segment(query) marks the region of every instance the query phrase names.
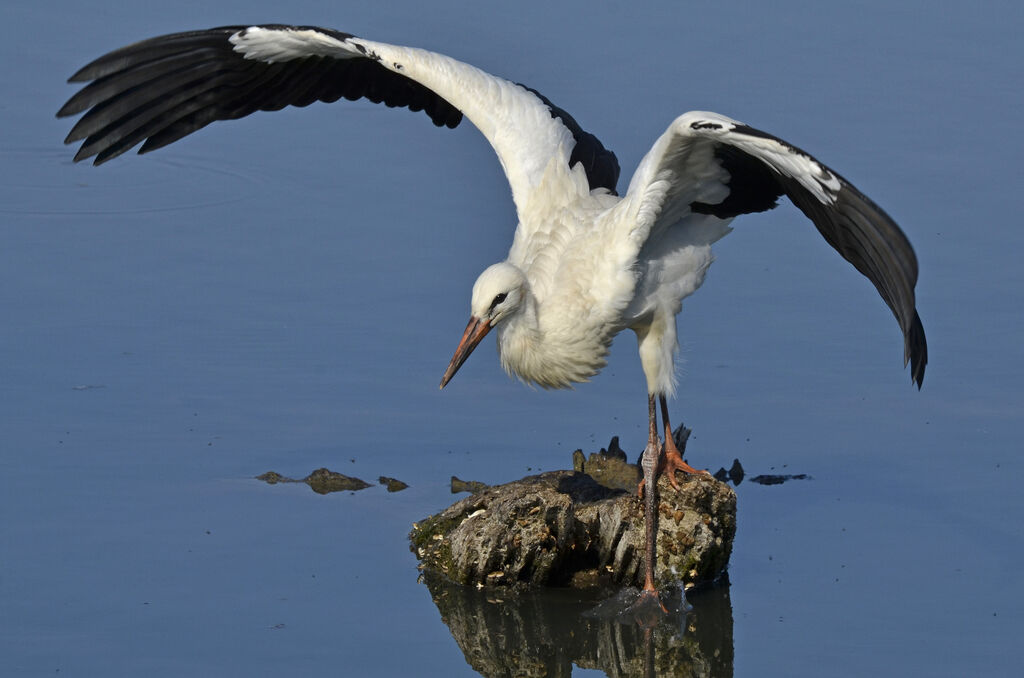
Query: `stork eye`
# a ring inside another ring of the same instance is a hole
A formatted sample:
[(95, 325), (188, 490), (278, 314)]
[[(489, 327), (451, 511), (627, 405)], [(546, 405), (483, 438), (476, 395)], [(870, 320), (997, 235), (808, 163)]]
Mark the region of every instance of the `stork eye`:
[(492, 308), (501, 303), (507, 298), (507, 293), (502, 292), (496, 295), (492, 303)]

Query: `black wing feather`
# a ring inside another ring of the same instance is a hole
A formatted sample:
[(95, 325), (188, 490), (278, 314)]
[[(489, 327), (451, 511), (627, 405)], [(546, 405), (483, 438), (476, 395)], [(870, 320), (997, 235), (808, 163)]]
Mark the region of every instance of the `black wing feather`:
[[(75, 157), (76, 161), (95, 156), (94, 164), (101, 164), (143, 142), (140, 153), (163, 147), (217, 120), (237, 119), (258, 110), (274, 111), (289, 106), (305, 106), (317, 101), (355, 100), (365, 98), (373, 102), (425, 112), (437, 126), (455, 127), (462, 121), (462, 113), (431, 90), (366, 58), (339, 59), (317, 56), (276, 63), (247, 59), (235, 52), (228, 38), (246, 26), (232, 26), (168, 35), (135, 43), (98, 58), (75, 73), (69, 82), (90, 82), (59, 110), (58, 118), (86, 112), (70, 132), (65, 143), (85, 140)], [(326, 29), (299, 27), (295, 30), (316, 30), (343, 41), (352, 35)], [(290, 27), (272, 25), (264, 27), (286, 29)]]
[[(715, 157), (729, 175), (729, 195), (719, 204), (692, 203), (690, 207), (695, 212), (726, 218), (774, 208), (778, 197), (784, 194), (810, 219), (827, 242), (873, 284), (898, 321), (905, 338), (905, 363), (910, 362), (912, 381), (921, 387), (928, 358), (926, 336), (916, 308), (915, 289), (918, 276), (918, 261), (908, 238), (891, 217), (847, 180), (800, 149), (772, 135), (745, 125), (735, 125), (729, 132), (778, 142), (790, 152), (804, 156), (838, 179), (840, 186), (831, 203), (823, 202), (796, 179), (783, 173), (764, 160), (724, 141), (727, 137), (716, 137)], [(692, 129), (722, 129), (723, 125), (716, 123), (696, 122)]]
[(916, 307), (915, 288), (918, 276), (918, 265), (915, 253), (905, 234), (883, 210), (846, 180), (833, 172), (842, 185), (833, 205), (825, 205), (793, 179), (779, 175), (779, 179), (788, 196), (815, 225), (826, 241), (859, 271), (872, 282), (897, 319), (905, 338), (905, 363), (910, 362), (912, 380), (921, 388), (928, 359), (926, 336)]

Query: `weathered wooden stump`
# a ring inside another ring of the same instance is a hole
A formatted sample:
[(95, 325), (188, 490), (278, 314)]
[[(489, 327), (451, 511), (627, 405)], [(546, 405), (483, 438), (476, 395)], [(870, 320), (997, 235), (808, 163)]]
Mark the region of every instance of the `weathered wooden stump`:
[[(587, 587), (608, 584), (642, 586), (643, 577), (644, 531), (643, 504), (637, 497), (633, 480), (632, 491), (607, 487), (583, 471), (553, 471), (485, 489), (414, 525), (410, 538), (421, 568), (442, 574), (456, 583), (503, 586), (534, 585)], [(735, 532), (736, 498), (731, 488), (709, 476), (678, 477), (681, 489), (677, 492), (664, 477), (659, 482), (656, 582), (659, 586), (681, 584), (688, 586), (713, 583), (726, 569)], [(617, 477), (638, 478), (620, 451), (582, 462)], [(624, 474), (609, 470), (616, 462), (625, 469)]]

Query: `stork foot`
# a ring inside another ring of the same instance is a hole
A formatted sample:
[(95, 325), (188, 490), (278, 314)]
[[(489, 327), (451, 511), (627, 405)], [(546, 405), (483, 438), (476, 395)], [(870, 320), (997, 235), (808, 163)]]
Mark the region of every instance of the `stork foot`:
[(639, 596), (623, 613), (627, 618), (631, 619), (639, 626), (643, 628), (652, 628), (657, 625), (659, 621), (670, 613), (663, 603), (657, 589), (641, 589)]
[(684, 461), (681, 455), (678, 451), (670, 449), (666, 449), (664, 454), (662, 468), (658, 470), (661, 473), (666, 473), (670, 482), (674, 489), (679, 490), (680, 488), (675, 475), (676, 471), (681, 471), (687, 474), (708, 476), (712, 475), (706, 470), (700, 470), (693, 467)]
[[(680, 487), (675, 476), (675, 471), (681, 471), (687, 474), (708, 476), (712, 475), (706, 470), (700, 470), (691, 466), (683, 460), (681, 455), (677, 450), (671, 449), (666, 449), (661, 457), (659, 465), (656, 473), (656, 477), (664, 473), (666, 474), (673, 488), (680, 491)], [(637, 491), (638, 497), (643, 498), (646, 479), (641, 479)]]

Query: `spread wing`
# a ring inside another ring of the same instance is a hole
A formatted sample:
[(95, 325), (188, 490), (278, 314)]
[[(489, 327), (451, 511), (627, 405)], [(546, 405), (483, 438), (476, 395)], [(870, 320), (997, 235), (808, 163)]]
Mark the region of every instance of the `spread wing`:
[(910, 362), (912, 380), (921, 388), (927, 360), (927, 345), (924, 330), (916, 308), (915, 288), (919, 271), (915, 253), (905, 234), (885, 212), (847, 180), (800, 149), (776, 137), (715, 113), (691, 112), (677, 118), (644, 158), (631, 182), (625, 200), (638, 215), (636, 236), (643, 239), (657, 238), (692, 215), (710, 215), (724, 219), (774, 208), (779, 197), (785, 195), (813, 222), (826, 241), (871, 282), (896, 317), (905, 338), (905, 362)]
[(494, 76), (440, 54), (365, 40), (339, 31), (313, 27), (264, 25), (225, 27), (167, 35), (132, 44), (97, 59), (74, 74), (70, 82), (89, 82), (58, 111), (58, 117), (84, 114), (74, 126), (64, 143), (82, 142), (74, 160), (93, 158), (98, 165), (142, 144), (139, 153), (156, 150), (218, 120), (237, 119), (259, 110), (278, 110), (286, 106), (359, 99), (425, 112), (437, 126), (457, 127), (464, 115), (483, 133), (496, 152), (508, 178), (519, 213), (530, 208), (530, 199), (539, 183), (548, 182), (544, 194), (570, 200), (578, 194), (602, 187), (614, 193), (619, 171), (617, 158), (570, 116), (534, 90)]

